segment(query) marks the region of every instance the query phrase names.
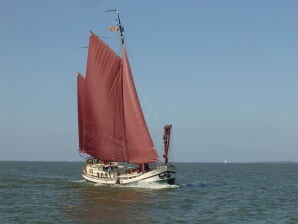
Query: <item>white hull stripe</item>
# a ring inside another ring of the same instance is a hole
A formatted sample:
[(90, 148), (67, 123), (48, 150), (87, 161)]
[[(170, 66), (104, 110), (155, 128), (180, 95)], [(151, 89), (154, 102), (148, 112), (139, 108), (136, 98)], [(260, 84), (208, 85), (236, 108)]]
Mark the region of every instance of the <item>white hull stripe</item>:
[[(167, 173), (172, 174), (176, 174), (176, 172), (170, 171), (167, 171), (159, 173), (148, 177), (144, 177), (144, 178), (133, 181), (132, 182), (124, 183), (123, 182), (117, 183), (117, 180), (109, 181), (102, 181), (97, 178), (91, 177), (84, 174), (81, 176), (87, 180), (91, 182), (104, 184), (107, 185), (112, 185), (116, 184), (123, 185), (128, 185), (134, 183), (143, 181), (148, 179), (153, 178), (160, 175), (160, 174)], [(167, 177), (169, 178), (165, 178), (157, 180), (151, 181), (154, 182), (164, 181), (168, 180), (175, 179), (175, 177)]]

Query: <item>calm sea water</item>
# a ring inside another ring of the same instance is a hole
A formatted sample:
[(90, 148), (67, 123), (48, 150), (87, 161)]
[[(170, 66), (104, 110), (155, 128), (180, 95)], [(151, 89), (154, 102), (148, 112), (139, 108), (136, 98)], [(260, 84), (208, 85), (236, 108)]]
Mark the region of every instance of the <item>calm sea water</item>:
[(177, 182), (178, 188), (160, 188), (154, 185), (145, 188), (125, 187), (103, 187), (83, 182), (80, 174), (83, 163), (75, 162), (0, 162), (0, 223), (148, 223), (255, 223), (298, 223), (298, 164), (221, 164), (179, 163), (175, 164), (177, 169)]

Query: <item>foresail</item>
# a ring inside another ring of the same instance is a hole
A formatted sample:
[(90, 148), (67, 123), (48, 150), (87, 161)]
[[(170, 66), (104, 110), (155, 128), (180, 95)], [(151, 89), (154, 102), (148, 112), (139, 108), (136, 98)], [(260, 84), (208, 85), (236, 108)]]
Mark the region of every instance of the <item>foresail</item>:
[(127, 53), (125, 47), (123, 49), (123, 87), (123, 98), (125, 125), (125, 130), (127, 142), (127, 147), (130, 160), (136, 163), (142, 163), (153, 162), (158, 161), (158, 156), (153, 144), (153, 142), (149, 133), (137, 94), (133, 79), (131, 70), (128, 59)]

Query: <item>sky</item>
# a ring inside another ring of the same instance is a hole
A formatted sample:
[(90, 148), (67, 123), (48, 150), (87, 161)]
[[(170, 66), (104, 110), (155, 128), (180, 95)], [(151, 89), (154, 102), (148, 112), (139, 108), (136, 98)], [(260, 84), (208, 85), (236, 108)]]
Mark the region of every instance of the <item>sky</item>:
[(248, 1), (230, 0), (141, 1), (131, 0), (122, 1), (118, 0), (0, 0), (0, 160), (81, 161), (78, 150), (76, 71), (85, 72), (87, 48), (90, 29), (101, 37), (117, 52), (121, 51), (117, 34), (108, 31), (108, 27), (115, 25), (115, 13), (104, 13), (105, 10), (118, 8), (124, 28), (129, 57), (138, 91), (150, 132), (157, 148), (161, 151), (163, 125), (169, 123), (173, 124), (173, 133), (170, 156), (172, 161), (189, 162), (224, 162), (294, 161), (298, 161), (298, 0), (252, 0)]

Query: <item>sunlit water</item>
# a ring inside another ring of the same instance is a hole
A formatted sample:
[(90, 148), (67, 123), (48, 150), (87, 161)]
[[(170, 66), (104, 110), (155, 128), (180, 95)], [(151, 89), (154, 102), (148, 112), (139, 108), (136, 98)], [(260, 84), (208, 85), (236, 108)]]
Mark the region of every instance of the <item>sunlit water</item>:
[(155, 185), (124, 187), (104, 187), (84, 182), (81, 177), (81, 168), (84, 163), (74, 162), (0, 162), (0, 223), (289, 223), (298, 224), (298, 164), (217, 164), (179, 163), (175, 164), (177, 173), (177, 186), (170, 187)]

